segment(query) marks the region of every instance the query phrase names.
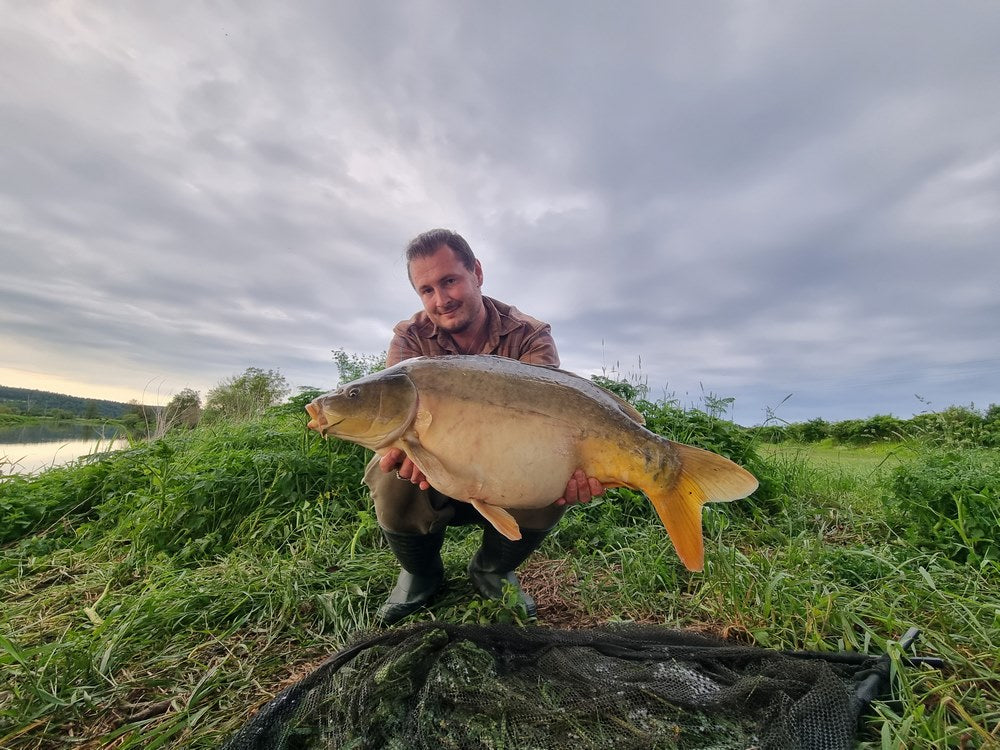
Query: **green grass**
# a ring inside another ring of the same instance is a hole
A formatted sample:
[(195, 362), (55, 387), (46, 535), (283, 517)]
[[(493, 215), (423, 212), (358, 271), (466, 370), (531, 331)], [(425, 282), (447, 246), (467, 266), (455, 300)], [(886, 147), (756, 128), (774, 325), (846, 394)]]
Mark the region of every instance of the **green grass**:
[[(394, 583), (397, 567), (381, 536), (360, 482), (365, 455), (353, 446), (307, 435), (300, 414), (277, 411), (255, 421), (180, 432), (31, 479), (0, 480), (0, 749), (216, 747), (262, 703), (360, 632), (374, 627), (372, 614)], [(823, 446), (748, 446), (715, 421), (674, 416), (659, 428), (738, 453), (762, 480), (762, 490), (751, 500), (706, 509), (706, 571), (696, 574), (684, 570), (646, 500), (622, 489), (570, 512), (523, 571), (525, 586), (539, 598), (540, 624), (573, 625), (629, 620), (692, 628), (775, 648), (884, 652), (911, 624), (921, 628), (918, 653), (944, 658), (948, 669), (896, 669), (897, 702), (879, 704), (863, 735), (862, 748), (988, 748), (1000, 735), (1000, 566), (976, 526), (993, 524), (989, 457), (970, 451), (951, 459), (913, 444), (846, 449)], [(431, 609), (411, 618), (472, 622), (520, 619), (516, 609), (476, 599), (463, 571), (478, 542), (474, 530), (453, 529), (443, 549), (450, 587)], [(951, 502), (980, 515), (959, 525), (942, 521)]]
[(882, 470), (896, 466), (911, 460), (918, 454), (919, 446), (915, 444), (892, 442), (877, 443), (862, 447), (846, 446), (825, 441), (820, 443), (804, 444), (784, 443), (759, 445), (759, 451), (767, 457), (783, 457), (801, 460), (812, 468), (822, 470), (826, 473), (841, 471), (858, 479), (875, 478)]

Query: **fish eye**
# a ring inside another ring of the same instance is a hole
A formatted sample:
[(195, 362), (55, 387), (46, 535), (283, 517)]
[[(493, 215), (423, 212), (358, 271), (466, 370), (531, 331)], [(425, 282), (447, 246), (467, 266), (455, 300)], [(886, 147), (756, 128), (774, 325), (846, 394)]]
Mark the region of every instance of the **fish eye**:
[(348, 390), (347, 396), (350, 398), (356, 398), (360, 393), (360, 387), (355, 387)]

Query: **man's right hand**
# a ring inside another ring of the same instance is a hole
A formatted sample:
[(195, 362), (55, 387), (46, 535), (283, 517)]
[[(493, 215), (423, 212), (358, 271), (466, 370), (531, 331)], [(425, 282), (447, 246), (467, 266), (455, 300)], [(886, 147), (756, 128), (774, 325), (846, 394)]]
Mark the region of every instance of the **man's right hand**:
[(403, 451), (397, 448), (390, 448), (379, 460), (380, 469), (386, 473), (394, 471), (400, 479), (407, 480), (414, 484), (418, 485), (421, 490), (430, 490), (430, 485), (425, 476), (415, 464), (407, 457)]

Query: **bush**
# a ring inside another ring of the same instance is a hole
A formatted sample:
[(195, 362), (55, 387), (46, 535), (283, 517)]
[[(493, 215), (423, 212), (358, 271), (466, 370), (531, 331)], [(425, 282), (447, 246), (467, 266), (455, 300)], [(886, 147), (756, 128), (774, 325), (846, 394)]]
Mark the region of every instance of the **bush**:
[(349, 353), (342, 349), (333, 350), (334, 359), (338, 372), (338, 386), (348, 383), (379, 371), (386, 368), (387, 351), (379, 354), (357, 354)]
[(153, 442), (134, 458), (133, 468), (140, 481), (132, 485), (111, 487), (100, 504), (88, 529), (97, 536), (117, 536), (131, 539), (133, 553), (145, 559), (162, 552), (185, 564), (222, 555), (239, 545), (247, 533), (263, 534), (276, 548), (297, 533), (288, 519), (329, 492), (330, 487), (355, 488), (359, 497), (365, 456), (361, 447), (338, 441), (334, 443), (303, 435), (304, 413), (294, 419), (277, 410), (275, 414), (222, 428), (200, 428), (190, 433), (170, 433), (167, 438)]
[[(720, 416), (723, 407), (728, 407), (733, 399), (722, 399), (712, 396), (707, 399), (708, 412), (693, 408), (683, 409), (673, 399), (651, 402), (643, 399), (644, 390), (631, 383), (594, 376), (593, 382), (633, 404), (645, 419), (647, 429), (671, 440), (695, 446), (722, 455), (747, 469), (758, 479), (760, 486), (750, 499), (726, 506), (734, 516), (760, 516), (773, 517), (785, 511), (788, 480), (781, 467), (763, 459), (756, 448), (759, 430), (748, 430)], [(650, 504), (627, 490), (620, 490), (611, 495), (615, 502), (613, 508), (606, 511), (615, 515), (614, 522), (620, 525), (632, 522), (639, 517), (651, 517), (654, 512)]]
[(911, 543), (920, 548), (939, 551), (957, 561), (975, 564), (985, 559), (999, 559), (998, 540), (1000, 536), (1000, 456), (984, 451), (949, 452), (929, 454), (925, 460), (908, 463), (895, 469), (889, 481), (887, 511), (891, 521)]
[(889, 415), (878, 415), (865, 419), (852, 419), (828, 424), (819, 417), (808, 422), (783, 425), (765, 425), (757, 429), (759, 439), (776, 444), (786, 440), (807, 443), (820, 442), (828, 438), (839, 444), (857, 446), (886, 441), (899, 441), (913, 439), (941, 447), (1000, 447), (1000, 406), (993, 404), (983, 412), (971, 406), (952, 406), (942, 411), (922, 413), (905, 420)]
[(199, 393), (189, 388), (185, 388), (175, 395), (164, 409), (163, 420), (167, 429), (174, 427), (194, 428), (198, 423), (202, 415), (201, 401)]
[(828, 422), (821, 418), (816, 418), (804, 423), (790, 426), (789, 433), (802, 442), (818, 442), (828, 437), (830, 433), (830, 426)]
[(223, 419), (229, 421), (238, 421), (252, 419), (261, 415), (270, 407), (279, 403), (289, 392), (287, 381), (278, 371), (272, 370), (264, 371), (255, 367), (250, 367), (241, 375), (225, 380), (210, 391), (206, 400), (204, 417), (207, 422), (214, 422)]
[(911, 421), (914, 434), (934, 444), (944, 447), (968, 447), (986, 445), (983, 440), (984, 432), (984, 417), (972, 407), (952, 406), (942, 411), (917, 415)]
[(130, 540), (131, 553), (145, 559), (164, 552), (184, 562), (213, 558), (239, 545), (241, 537), (266, 528), (275, 548), (284, 542), (286, 526), (296, 532), (287, 518), (329, 493), (330, 488), (351, 488), (355, 496), (334, 498), (344, 507), (332, 510), (354, 516), (362, 505), (361, 481), (366, 455), (361, 447), (340, 441), (328, 442), (304, 432), (305, 412), (289, 416), (281, 410), (249, 422), (166, 433), (164, 437), (42, 473), (37, 477), (9, 477), (0, 483), (0, 544), (11, 542), (51, 526), (48, 537), (74, 536)]
[(646, 428), (673, 441), (692, 445), (721, 454), (741, 464), (755, 456), (752, 437), (748, 431), (732, 422), (695, 409), (683, 409), (670, 402), (655, 403), (640, 401), (636, 406), (646, 420)]
[(276, 412), (281, 412), (295, 415), (300, 417), (305, 414), (305, 406), (324, 393), (322, 390), (310, 387), (300, 387), (299, 393), (291, 397), (283, 404), (275, 408)]

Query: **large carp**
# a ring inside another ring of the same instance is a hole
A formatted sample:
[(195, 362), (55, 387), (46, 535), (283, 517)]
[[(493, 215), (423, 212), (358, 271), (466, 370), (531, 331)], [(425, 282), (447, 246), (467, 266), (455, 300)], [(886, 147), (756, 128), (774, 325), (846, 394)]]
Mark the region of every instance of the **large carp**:
[(753, 475), (722, 456), (660, 437), (643, 427), (643, 417), (628, 403), (586, 379), (562, 370), (489, 355), (416, 357), (323, 394), (306, 406), (310, 429), (360, 444), (380, 454), (393, 447), (404, 451), (438, 492), (472, 504), (497, 530), (512, 541), (520, 538), (519, 526), (505, 508), (540, 508), (562, 497), (571, 474), (578, 468), (608, 486), (622, 486), (641, 491), (651, 500), (683, 563), (690, 570), (702, 570), (704, 557), (701, 512), (704, 502), (744, 499), (759, 486)]

